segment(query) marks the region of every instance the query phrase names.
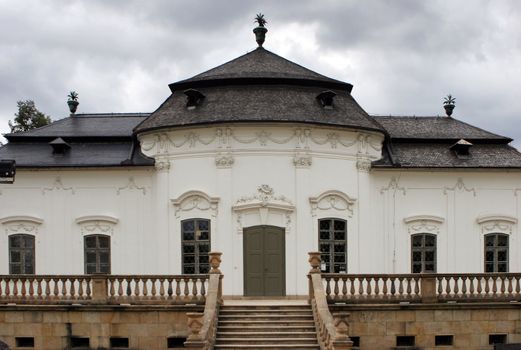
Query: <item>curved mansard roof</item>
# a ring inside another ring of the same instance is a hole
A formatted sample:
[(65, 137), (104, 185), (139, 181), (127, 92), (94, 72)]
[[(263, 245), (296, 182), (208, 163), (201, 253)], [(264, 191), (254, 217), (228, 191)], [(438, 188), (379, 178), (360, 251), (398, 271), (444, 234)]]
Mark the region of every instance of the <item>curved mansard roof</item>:
[[(172, 92), (171, 96), (148, 118), (135, 129), (136, 133), (163, 128), (227, 122), (299, 122), (356, 128), (383, 132), (382, 128), (361, 108), (351, 95), (352, 85), (347, 83), (326, 77), (283, 58), (259, 46), (253, 51), (222, 65), (188, 79), (169, 85)], [(194, 109), (187, 108), (187, 97), (184, 92), (189, 89), (195, 89), (205, 97)], [(324, 91), (331, 91), (336, 94), (332, 108), (324, 108), (316, 98)]]

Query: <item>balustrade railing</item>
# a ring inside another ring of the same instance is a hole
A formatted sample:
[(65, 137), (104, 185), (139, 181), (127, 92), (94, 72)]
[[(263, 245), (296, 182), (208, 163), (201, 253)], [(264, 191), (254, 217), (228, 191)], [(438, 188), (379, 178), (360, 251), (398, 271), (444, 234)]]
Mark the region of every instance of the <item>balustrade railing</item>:
[(98, 275), (2, 275), (0, 279), (0, 303), (31, 304), (70, 304), (75, 303), (94, 304), (205, 304), (208, 285), (208, 275)]
[(437, 287), (437, 297), (439, 300), (452, 301), (506, 301), (521, 300), (521, 273), (481, 273), (477, 274), (440, 274), (436, 275)]

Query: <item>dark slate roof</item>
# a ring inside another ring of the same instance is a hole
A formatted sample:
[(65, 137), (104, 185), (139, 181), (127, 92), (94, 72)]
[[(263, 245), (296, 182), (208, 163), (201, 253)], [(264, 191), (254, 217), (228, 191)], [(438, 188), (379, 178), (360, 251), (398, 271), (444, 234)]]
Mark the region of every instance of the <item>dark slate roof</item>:
[[(329, 78), (298, 65), (262, 48), (257, 49), (236, 59), (186, 80), (170, 84), (172, 95), (134, 131), (138, 133), (156, 129), (202, 124), (230, 122), (301, 122), (373, 130), (383, 132), (382, 128), (361, 108), (350, 94), (353, 85)], [(186, 108), (187, 98), (183, 92), (188, 89), (196, 89), (205, 96), (201, 104), (194, 109)], [(324, 109), (317, 100), (317, 95), (328, 90), (336, 92), (333, 109)]]
[(348, 84), (325, 76), (308, 69), (271, 52), (259, 46), (258, 48), (240, 57), (190, 78), (171, 85), (212, 80), (234, 79), (238, 78), (242, 79), (257, 78), (272, 78), (281, 79), (285, 78), (318, 81), (333, 83)]
[(376, 121), (381, 124), (393, 139), (449, 139), (457, 140), (461, 139), (472, 140), (501, 140), (510, 142), (511, 139), (489, 132), (453, 118), (447, 117), (422, 117), (400, 116), (372, 116)]
[[(14, 159), (18, 167), (38, 168), (43, 167), (109, 167), (132, 166), (154, 166), (154, 160), (146, 157), (140, 153), (138, 142), (132, 132), (133, 128), (147, 117), (149, 113), (123, 113), (121, 114), (80, 114), (59, 120), (47, 126), (25, 132), (13, 133), (5, 135), (9, 142), (0, 148), (0, 159)], [(62, 138), (70, 147), (62, 154), (53, 154), (53, 148), (50, 144), (58, 138)]]
[(60, 137), (64, 138), (71, 137), (128, 137), (132, 135), (133, 128), (149, 116), (149, 113), (112, 113), (110, 114), (77, 114), (74, 116), (58, 120), (49, 125), (24, 132), (11, 133), (4, 135), (9, 141), (16, 138), (35, 137)]
[(384, 150), (384, 157), (380, 160), (373, 163), (373, 167), (378, 168), (400, 167), (403, 168), (521, 168), (521, 154), (514, 148), (506, 144), (475, 144), (471, 147), (469, 156), (457, 156), (455, 152), (450, 149), (453, 143), (411, 143), (401, 142), (392, 144), (392, 152), (393, 160), (390, 159), (388, 150)]
[[(508, 145), (512, 139), (491, 133), (453, 118), (445, 117), (373, 116), (374, 120), (381, 124), (387, 132), (388, 136), (385, 142), (382, 159), (373, 162), (373, 168), (514, 168), (521, 168), (521, 154), (514, 148)], [(471, 143), (469, 156), (459, 155), (451, 147), (461, 139)]]
[(333, 109), (323, 109), (315, 98), (323, 89), (311, 87), (278, 85), (238, 86), (230, 86), (201, 88), (198, 90), (206, 96), (201, 105), (192, 110), (186, 109), (186, 97), (182, 92), (176, 91), (165, 101), (161, 107), (157, 110), (136, 129), (137, 132), (161, 128), (213, 123), (232, 122), (299, 122), (349, 127), (382, 131), (381, 127), (360, 107), (349, 93), (337, 90)]

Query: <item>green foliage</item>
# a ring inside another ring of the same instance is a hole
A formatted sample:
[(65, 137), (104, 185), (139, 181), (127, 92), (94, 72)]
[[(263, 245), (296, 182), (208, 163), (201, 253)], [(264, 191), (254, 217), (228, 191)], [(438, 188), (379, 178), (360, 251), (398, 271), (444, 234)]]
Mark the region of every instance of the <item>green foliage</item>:
[(51, 118), (38, 110), (35, 105), (34, 101), (30, 100), (23, 101), (17, 101), (18, 113), (15, 113), (15, 117), (12, 123), (10, 120), (8, 123), (12, 133), (26, 131), (37, 128), (47, 125), (51, 123)]
[(78, 99), (78, 93), (74, 92), (76, 91), (71, 91), (67, 97), (68, 97), (68, 101), (77, 101)]
[(264, 26), (267, 22), (262, 13), (260, 13), (256, 15), (255, 20), (259, 25), (259, 26), (264, 27)]
[(444, 105), (454, 105), (455, 103), (455, 98), (450, 94), (448, 95), (446, 95), (448, 96), (444, 98)]

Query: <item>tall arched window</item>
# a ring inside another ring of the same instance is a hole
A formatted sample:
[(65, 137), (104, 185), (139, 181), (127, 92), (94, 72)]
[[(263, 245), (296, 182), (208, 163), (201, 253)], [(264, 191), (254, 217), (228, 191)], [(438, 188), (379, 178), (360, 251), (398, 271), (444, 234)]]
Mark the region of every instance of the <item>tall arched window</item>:
[(84, 236), (85, 272), (87, 274), (94, 274), (99, 273), (106, 274), (110, 274), (111, 269), (110, 252), (110, 236), (102, 235), (90, 235)]
[(329, 273), (347, 273), (347, 224), (346, 220), (330, 218), (331, 219), (323, 219), (319, 220), (319, 247), (322, 262), (321, 271)]
[(485, 272), (508, 272), (508, 264), (509, 238), (507, 234), (497, 233), (485, 234), (485, 245), (484, 249), (485, 259)]
[(424, 233), (420, 233), (411, 235), (411, 269), (413, 273), (432, 273), (436, 272), (436, 235), (432, 234)]
[(211, 246), (210, 227), (210, 220), (206, 219), (188, 219), (181, 222), (182, 248), (182, 266), (183, 274), (205, 274), (209, 272), (209, 254)]
[(35, 274), (35, 265), (34, 261), (35, 253), (35, 241), (34, 236), (25, 234), (14, 234), (9, 236), (9, 274)]

